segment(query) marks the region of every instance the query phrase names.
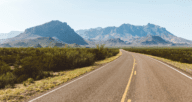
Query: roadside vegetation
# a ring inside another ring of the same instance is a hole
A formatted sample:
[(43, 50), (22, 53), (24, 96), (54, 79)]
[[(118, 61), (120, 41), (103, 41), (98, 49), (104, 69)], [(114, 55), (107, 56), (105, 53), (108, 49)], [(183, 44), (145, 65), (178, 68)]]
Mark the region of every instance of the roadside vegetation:
[(156, 59), (167, 63), (176, 67), (190, 74), (192, 74), (192, 64), (187, 63), (183, 63), (176, 61), (171, 60), (164, 58), (159, 57), (150, 55), (146, 55), (148, 56)]
[(51, 76), (50, 72), (62, 71), (67, 70), (79, 68), (91, 65), (93, 65), (95, 61), (102, 60), (109, 57), (116, 55), (119, 51), (118, 49), (110, 49), (106, 48), (105, 49), (103, 45), (102, 46), (97, 48), (98, 49), (80, 48), (0, 48), (0, 88), (4, 88), (8, 86), (13, 88), (15, 83), (21, 83), (29, 78), (32, 78), (33, 80), (37, 80)]
[(0, 101), (9, 101), (7, 100), (15, 101), (23, 99), (34, 94), (38, 92), (43, 92), (74, 78), (79, 76), (96, 68), (96, 66), (109, 62), (117, 58), (117, 56), (120, 56), (119, 49), (114, 49), (104, 48), (104, 45), (98, 46), (97, 44), (97, 48), (1, 48), (0, 51)]
[(134, 52), (141, 53), (150, 55), (164, 58), (175, 61), (178, 61), (179, 62), (192, 64), (192, 48), (125, 48), (123, 49), (129, 51)]
[(150, 47), (152, 48), (122, 48), (125, 50), (133, 52), (141, 53), (151, 57), (167, 63), (176, 67), (188, 73), (192, 74), (192, 48), (188, 47), (171, 47), (173, 48), (168, 47), (164, 48), (160, 47), (161, 48), (156, 48)]
[[(21, 101), (24, 99), (28, 98), (33, 95), (36, 94), (41, 93), (52, 88), (79, 76), (85, 73), (89, 72), (102, 65), (103, 64), (110, 62), (114, 60), (119, 57), (122, 53), (118, 51), (120, 50), (118, 49), (112, 49), (104, 48), (103, 44), (102, 46), (96, 45), (98, 46), (97, 49), (89, 49), (85, 48), (81, 49), (70, 49), (74, 51), (74, 50), (81, 51), (81, 53), (82, 53), (87, 50), (87, 54), (89, 52), (94, 55), (94, 59), (95, 59), (94, 63), (90, 66), (82, 67), (74, 68), (76, 67), (70, 68), (63, 67), (65, 68), (64, 70), (50, 71), (42, 71), (46, 76), (45, 76), (40, 80), (29, 78), (21, 83), (14, 83), (14, 87), (13, 87), (10, 85), (9, 84), (0, 90), (0, 100), (3, 101)], [(102, 51), (106, 54), (104, 50), (108, 53), (108, 57), (107, 55), (102, 55), (107, 57), (99, 57), (99, 55), (98, 53), (102, 54)], [(13, 77), (17, 77), (11, 72), (13, 72), (13, 69), (12, 69), (8, 71), (10, 72), (8, 73), (12, 73)], [(62, 49), (65, 51), (66, 51), (66, 49)], [(98, 55), (97, 59), (96, 56), (96, 55)], [(68, 48), (67, 52), (69, 50)], [(13, 79), (15, 80), (17, 78)], [(22, 49), (21, 51), (23, 51)], [(6, 65), (8, 65), (7, 63)], [(22, 68), (21, 66), (20, 68)]]

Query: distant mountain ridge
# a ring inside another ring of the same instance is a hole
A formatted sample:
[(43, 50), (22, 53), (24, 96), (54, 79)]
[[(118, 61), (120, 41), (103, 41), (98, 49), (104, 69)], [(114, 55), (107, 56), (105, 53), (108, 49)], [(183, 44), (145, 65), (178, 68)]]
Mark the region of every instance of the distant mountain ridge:
[(83, 38), (88, 39), (90, 39), (86, 36), (85, 32), (91, 30), (101, 30), (103, 28), (99, 27), (96, 27), (98, 28), (94, 28), (81, 30), (76, 31), (76, 33), (83, 37)]
[(12, 31), (8, 33), (0, 33), (0, 44), (4, 42), (5, 41), (7, 41), (5, 39), (14, 37), (20, 34), (21, 33), (23, 32), (21, 31)]
[(54, 20), (43, 24), (33, 27), (27, 29), (22, 33), (14, 37), (4, 40), (0, 41), (0, 47), (46, 47), (50, 46), (52, 47), (56, 46), (61, 47), (66, 46), (66, 44), (73, 46), (79, 47), (79, 45), (86, 46), (94, 46), (97, 44), (104, 44), (107, 46), (149, 46), (147, 45), (154, 46), (185, 46), (192, 45), (192, 41), (177, 37), (168, 31), (164, 28), (157, 25), (152, 24), (148, 23), (147, 25), (141, 26), (136, 26), (129, 24), (122, 24), (121, 26), (117, 27), (113, 26), (113, 27), (100, 28), (102, 27), (93, 28), (89, 29), (79, 30), (75, 32), (67, 23), (58, 21), (59, 20)]
[[(141, 37), (140, 39), (136, 40), (131, 43), (130, 42), (126, 42), (122, 40), (119, 38), (108, 39), (108, 40), (101, 42), (87, 41), (89, 44), (93, 46), (95, 44), (105, 44), (105, 46), (144, 46), (148, 45), (153, 46), (172, 46), (172, 45), (176, 46), (179, 44), (173, 44), (172, 42), (166, 41), (160, 37), (159, 36), (155, 36), (149, 35), (145, 37)], [(186, 45), (185, 43), (184, 45)]]
[(17, 36), (18, 35), (24, 31), (11, 31), (8, 33), (0, 33), (0, 39), (5, 39)]
[(105, 41), (109, 39), (119, 38), (124, 41), (126, 42), (130, 42), (131, 43), (135, 41), (135, 39), (139, 39), (143, 37), (145, 37), (149, 35), (155, 36), (159, 36), (163, 39), (170, 42), (175, 43), (183, 43), (192, 44), (192, 41), (181, 38), (174, 35), (168, 31), (164, 28), (157, 25), (152, 24), (148, 23), (147, 25), (140, 26), (136, 26), (129, 24), (122, 24), (121, 26), (117, 27), (113, 26), (113, 27), (100, 28), (99, 31), (97, 28), (93, 29), (83, 30), (79, 30), (75, 31), (81, 36), (81, 34), (83, 38), (87, 40), (101, 40)]

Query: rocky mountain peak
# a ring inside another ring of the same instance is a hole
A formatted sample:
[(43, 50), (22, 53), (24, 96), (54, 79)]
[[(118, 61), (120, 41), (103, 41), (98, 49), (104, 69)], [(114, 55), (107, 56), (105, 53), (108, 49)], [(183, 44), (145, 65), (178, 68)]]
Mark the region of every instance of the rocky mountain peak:
[(65, 29), (72, 29), (67, 25), (68, 24), (64, 22), (64, 23), (61, 22), (57, 20), (53, 20), (51, 21), (41, 25), (26, 29), (25, 32), (26, 33), (31, 33), (35, 34), (40, 33), (51, 31), (52, 29), (56, 29), (57, 27), (58, 31), (60, 28), (60, 30)]
[(145, 26), (153, 27), (156, 26), (156, 25), (149, 23)]

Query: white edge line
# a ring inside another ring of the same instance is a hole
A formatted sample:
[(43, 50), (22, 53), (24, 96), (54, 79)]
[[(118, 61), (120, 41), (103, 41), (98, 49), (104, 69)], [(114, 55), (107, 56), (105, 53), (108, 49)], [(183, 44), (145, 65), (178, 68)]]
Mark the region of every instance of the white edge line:
[(29, 101), (27, 102), (32, 102), (44, 96), (48, 95), (48, 94), (53, 92), (57, 90), (70, 84), (77, 80), (78, 80), (88, 75), (101, 69), (111, 63), (118, 60), (117, 59), (119, 59), (120, 55), (118, 58), (112, 61), (101, 67), (95, 70), (90, 72), (90, 73), (87, 74), (72, 81), (66, 84), (55, 89), (40, 96), (36, 98)]
[[(174, 70), (178, 72), (184, 76), (192, 80), (192, 77), (189, 76), (178, 70), (162, 62), (158, 60), (153, 58), (146, 55), (144, 55), (159, 62), (165, 65)], [(127, 52), (128, 54), (128, 51)], [(143, 55), (143, 54), (142, 53), (142, 55)]]
[(189, 76), (178, 70), (162, 62), (156, 59), (152, 58), (148, 56), (148, 57), (157, 61), (165, 65), (178, 72), (188, 78), (192, 80), (192, 77)]

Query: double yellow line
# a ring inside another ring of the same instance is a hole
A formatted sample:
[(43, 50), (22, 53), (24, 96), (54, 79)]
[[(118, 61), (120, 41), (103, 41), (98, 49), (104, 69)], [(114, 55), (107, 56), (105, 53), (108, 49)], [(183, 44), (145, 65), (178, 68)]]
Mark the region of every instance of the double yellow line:
[[(124, 102), (126, 97), (127, 93), (128, 92), (131, 81), (134, 71), (135, 66), (136, 62), (135, 64), (135, 59), (133, 55), (132, 55), (134, 59), (134, 61), (132, 71), (127, 85), (125, 91), (121, 100), (121, 102)], [(131, 102), (130, 98), (128, 101), (129, 102)], [(136, 72), (135, 70), (135, 74), (136, 76)]]

